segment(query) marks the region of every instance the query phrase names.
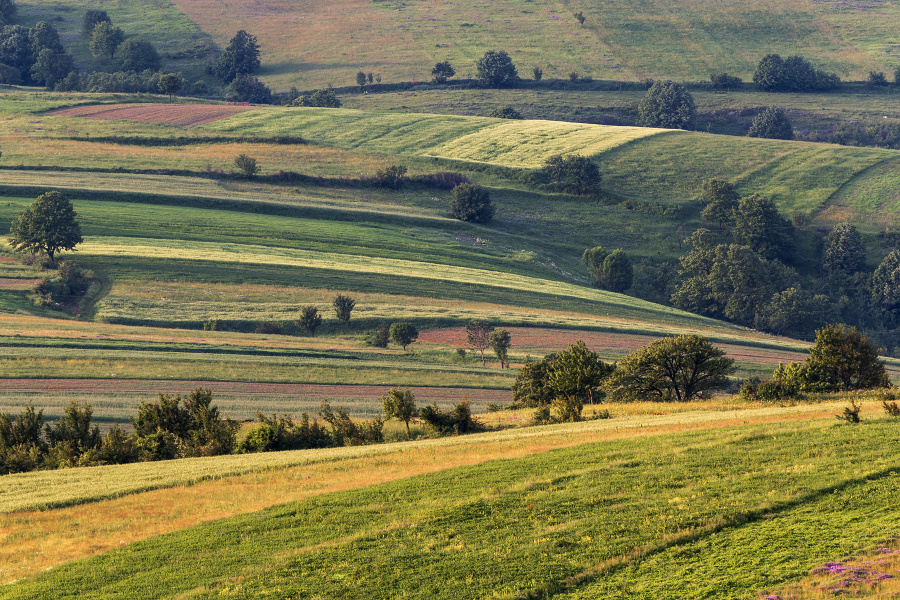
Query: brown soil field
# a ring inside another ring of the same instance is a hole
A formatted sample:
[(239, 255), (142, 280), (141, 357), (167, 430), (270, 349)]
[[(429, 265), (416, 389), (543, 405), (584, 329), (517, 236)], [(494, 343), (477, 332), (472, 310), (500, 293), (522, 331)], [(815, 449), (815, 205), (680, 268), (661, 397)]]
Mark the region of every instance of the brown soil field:
[(94, 118), (110, 120), (125, 120), (137, 122), (164, 124), (183, 127), (198, 125), (222, 119), (251, 109), (254, 107), (242, 105), (157, 104), (118, 104), (116, 105), (101, 105), (81, 106), (54, 112), (55, 115)]
[[(540, 354), (562, 350), (581, 339), (589, 348), (605, 357), (618, 357), (650, 343), (658, 338), (654, 336), (600, 332), (595, 331), (539, 328), (509, 327), (512, 338), (512, 349), (518, 352), (531, 351)], [(802, 352), (722, 344), (716, 344), (737, 362), (776, 365), (780, 362), (803, 362), (808, 354)], [(468, 347), (465, 328), (460, 327), (425, 331), (420, 333), (418, 341), (422, 343), (444, 344), (456, 347)]]

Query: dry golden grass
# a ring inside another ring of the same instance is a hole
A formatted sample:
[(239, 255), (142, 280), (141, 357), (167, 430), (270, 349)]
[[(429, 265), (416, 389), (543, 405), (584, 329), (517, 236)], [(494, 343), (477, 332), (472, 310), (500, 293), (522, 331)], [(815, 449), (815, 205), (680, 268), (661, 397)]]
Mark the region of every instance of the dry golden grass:
[[(724, 427), (833, 418), (837, 405), (770, 408), (735, 411), (686, 412), (659, 416), (624, 417), (569, 425), (541, 427), (372, 448), (377, 455), (350, 457), (332, 462), (325, 462), (204, 481), (198, 484), (150, 491), (83, 505), (52, 510), (8, 513), (0, 524), (0, 580), (8, 582), (69, 561), (101, 553), (141, 539), (273, 505), (337, 491), (360, 488), (407, 477), (496, 460), (513, 458), (600, 441)], [(77, 477), (83, 473), (87, 469), (70, 472)], [(178, 468), (178, 461), (170, 461), (171, 467)], [(670, 405), (657, 405), (662, 412)], [(620, 407), (612, 406), (614, 415)]]

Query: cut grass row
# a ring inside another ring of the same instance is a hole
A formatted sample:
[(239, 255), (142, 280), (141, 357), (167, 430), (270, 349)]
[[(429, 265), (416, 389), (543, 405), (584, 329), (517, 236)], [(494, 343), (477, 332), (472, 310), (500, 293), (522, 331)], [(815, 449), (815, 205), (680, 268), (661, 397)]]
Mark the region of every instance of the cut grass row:
[[(862, 546), (871, 546), (900, 527), (896, 512), (886, 508), (898, 492), (898, 463), (882, 449), (897, 440), (900, 430), (893, 421), (871, 420), (858, 427), (840, 426), (826, 421), (693, 429), (690, 433), (617, 439), (445, 471), (316, 497), (142, 541), (91, 559), (61, 566), (37, 578), (20, 581), (2, 590), (6, 597), (176, 597), (187, 592), (196, 597), (254, 597), (269, 591), (288, 597), (312, 595), (386, 597), (400, 593), (413, 597), (470, 598), (500, 593), (501, 597), (567, 592), (585, 598), (597, 590), (622, 594), (622, 585), (663, 598), (738, 598), (801, 576), (823, 559)], [(671, 578), (672, 572), (686, 572), (688, 565), (705, 576)], [(415, 450), (411, 453), (411, 472), (418, 473)], [(302, 467), (288, 478), (303, 479)]]

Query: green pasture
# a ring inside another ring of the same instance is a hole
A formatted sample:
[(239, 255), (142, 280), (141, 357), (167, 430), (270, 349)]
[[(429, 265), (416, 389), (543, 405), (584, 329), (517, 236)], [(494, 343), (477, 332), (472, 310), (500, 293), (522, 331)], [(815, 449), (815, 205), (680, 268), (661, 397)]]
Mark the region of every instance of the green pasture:
[[(900, 430), (892, 420), (870, 419), (855, 427), (824, 421), (740, 426), (597, 443), (421, 476), (362, 489), (319, 496), (145, 540), (90, 559), (77, 561), (4, 587), (2, 597), (25, 598), (251, 597), (310, 598), (320, 594), (330, 597), (509, 598), (525, 596), (699, 598), (747, 598), (761, 590), (801, 577), (823, 561), (884, 542), (900, 525), (900, 518), (890, 505), (900, 492), (897, 461), (883, 448), (900, 440)], [(15, 476), (17, 485), (30, 485), (26, 478)], [(56, 492), (75, 501), (69, 490)], [(178, 461), (188, 471), (191, 461)]]

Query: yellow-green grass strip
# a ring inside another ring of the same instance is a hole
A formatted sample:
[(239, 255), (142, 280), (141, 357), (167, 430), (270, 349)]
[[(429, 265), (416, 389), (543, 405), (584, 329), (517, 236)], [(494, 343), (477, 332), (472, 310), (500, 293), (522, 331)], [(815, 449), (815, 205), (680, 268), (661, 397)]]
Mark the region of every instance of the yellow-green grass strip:
[(559, 435), (569, 433), (701, 424), (738, 417), (748, 419), (778, 415), (785, 416), (839, 409), (841, 403), (759, 408), (736, 411), (700, 411), (663, 415), (641, 415), (560, 425), (543, 426), (446, 438), (368, 446), (195, 458), (167, 461), (36, 472), (0, 476), (0, 513), (58, 507), (112, 498), (154, 489), (193, 484), (202, 481), (250, 472), (340, 460), (357, 457), (388, 454), (421, 447), (442, 447)]
[(540, 120), (516, 120), (497, 124), (458, 138), (431, 150), (427, 154), (437, 157), (488, 163), (511, 167), (540, 168), (552, 155), (579, 154), (585, 156), (593, 156), (635, 140), (672, 131), (670, 130), (636, 127), (592, 125)]

